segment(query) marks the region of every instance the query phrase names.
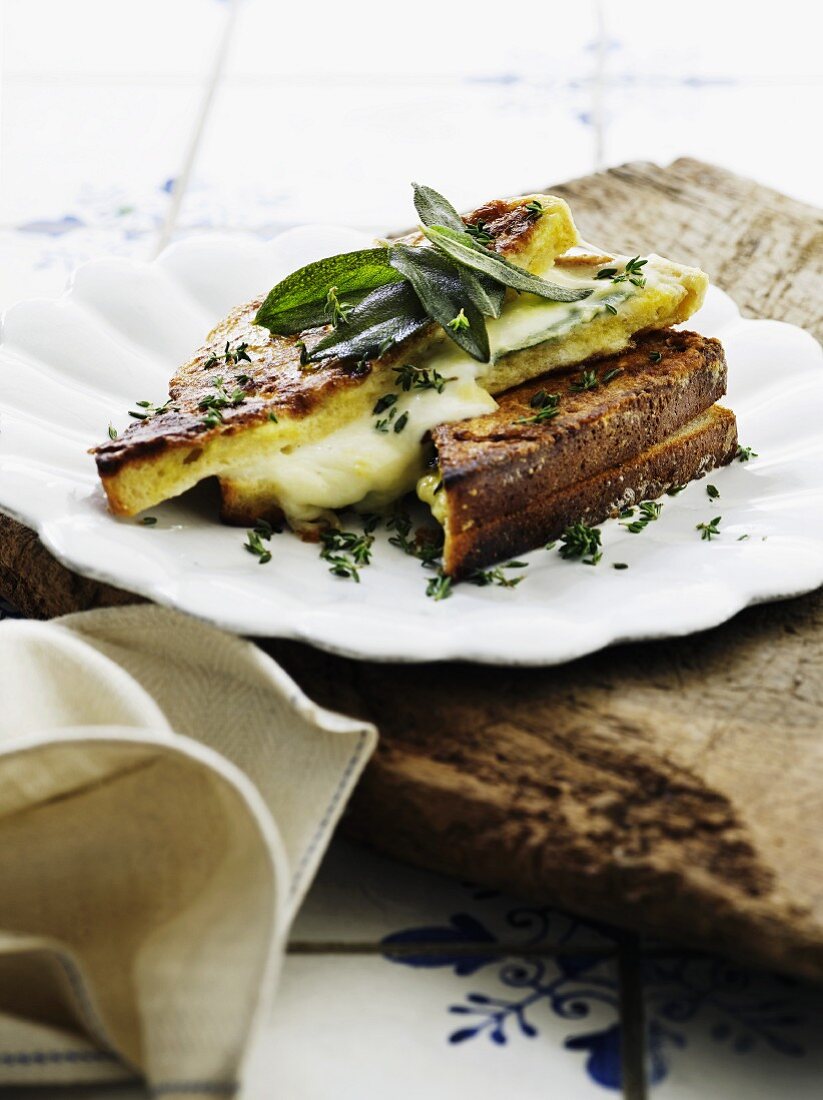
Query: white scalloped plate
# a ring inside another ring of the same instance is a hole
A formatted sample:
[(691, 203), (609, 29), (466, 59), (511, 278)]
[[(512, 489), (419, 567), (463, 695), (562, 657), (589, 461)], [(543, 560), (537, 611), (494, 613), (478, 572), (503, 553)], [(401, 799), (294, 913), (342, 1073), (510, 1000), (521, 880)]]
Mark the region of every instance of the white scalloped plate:
[[(120, 429), (129, 422), (126, 412), (136, 399), (164, 400), (168, 379), (219, 317), (312, 258), (364, 245), (361, 233), (315, 225), (290, 231), (270, 242), (219, 236), (196, 237), (172, 247), (152, 264), (108, 258), (79, 267), (62, 299), (23, 302), (6, 312), (0, 349), (0, 508), (36, 530), (58, 560), (80, 572), (244, 634), (294, 638), (358, 658), (407, 661), (455, 659), (514, 665), (560, 663), (618, 641), (682, 635), (719, 624), (750, 603), (800, 594), (823, 584), (823, 351), (810, 334), (784, 323), (743, 319), (731, 299), (715, 287), (689, 327), (722, 338), (730, 365), (729, 403), (739, 417), (741, 439), (761, 456), (712, 474), (721, 499), (709, 501), (705, 481), (692, 484), (676, 498), (666, 498), (661, 518), (635, 536), (613, 521), (604, 525), (604, 559), (596, 568), (561, 560), (556, 552), (534, 551), (523, 583), (514, 590), (459, 585), (450, 599), (436, 603), (423, 595), (427, 573), (378, 535), (373, 562), (357, 584), (331, 576), (314, 548), (285, 533), (273, 542), (274, 560), (263, 568), (243, 549), (244, 533), (217, 523), (215, 497), (202, 489), (152, 510), (156, 527), (110, 517), (87, 448), (104, 437), (110, 420)], [(702, 542), (694, 525), (721, 513), (721, 537)], [(610, 568), (616, 560), (628, 563), (626, 571)]]

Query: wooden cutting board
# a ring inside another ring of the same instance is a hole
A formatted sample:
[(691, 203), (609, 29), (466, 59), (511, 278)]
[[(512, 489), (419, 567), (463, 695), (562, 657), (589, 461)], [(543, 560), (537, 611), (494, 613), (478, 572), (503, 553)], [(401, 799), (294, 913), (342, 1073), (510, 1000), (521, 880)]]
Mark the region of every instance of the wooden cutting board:
[[(261, 642), (319, 702), (373, 719), (381, 731), (381, 743), (352, 803), (343, 828), (398, 858), (566, 907), (583, 914), (823, 980), (823, 597), (819, 594), (748, 610), (718, 629), (686, 639), (615, 648), (555, 670), (510, 670), (453, 664), (405, 667), (356, 663), (285, 642)], [(647, 164), (628, 165), (549, 189), (568, 198), (585, 237), (609, 242), (629, 254), (654, 250), (703, 266), (749, 315), (782, 318), (823, 336), (823, 213), (703, 162), (682, 159), (665, 169)], [(51, 558), (34, 535), (7, 519), (0, 519), (0, 592), (31, 616), (48, 617), (74, 610), (130, 601), (135, 598), (72, 575)]]

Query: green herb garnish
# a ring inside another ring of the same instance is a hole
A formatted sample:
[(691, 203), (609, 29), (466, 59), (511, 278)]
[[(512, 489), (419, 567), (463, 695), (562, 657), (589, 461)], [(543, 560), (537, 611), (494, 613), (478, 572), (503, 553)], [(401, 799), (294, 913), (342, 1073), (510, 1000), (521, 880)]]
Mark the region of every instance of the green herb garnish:
[(170, 396), (163, 404), (158, 406), (147, 400), (136, 401), (137, 409), (133, 410), (129, 410), (129, 416), (139, 420), (143, 420), (147, 419), (151, 416), (165, 412), (171, 405), (172, 398)]
[(707, 496), (712, 500), (717, 500), (720, 496), (719, 490), (712, 484), (707, 484), (706, 488)]
[(544, 208), (542, 204), (539, 200), (532, 200), (526, 204), (525, 208), (532, 218), (536, 221), (544, 212)]
[(741, 462), (746, 462), (753, 458), (760, 457), (751, 447), (738, 446), (738, 449), (736, 455), (737, 460)]
[(244, 548), (250, 553), (256, 556), (259, 564), (266, 564), (272, 560), (271, 552), (263, 545), (263, 538), (270, 537), (261, 534), (256, 526), (255, 529), (247, 531), (247, 540), (244, 544)]
[(601, 532), (599, 528), (589, 526), (582, 522), (577, 522), (567, 527), (560, 538), (561, 545), (559, 551), (560, 555), (565, 559), (582, 559), (584, 564), (595, 565), (602, 559)]
[(631, 533), (640, 533), (649, 523), (657, 520), (661, 513), (663, 505), (662, 502), (652, 501), (642, 501), (638, 507), (639, 516), (630, 522), (621, 524)]
[(438, 601), (445, 599), (451, 596), (452, 592), (452, 581), (450, 577), (441, 572), (439, 572), (428, 581), (426, 587), (426, 596)]
[(447, 323), (447, 327), (455, 331), (465, 330), (470, 327), (469, 321), (466, 316), (464, 308), (461, 307), (460, 312)]
[(331, 286), (328, 291), (326, 296), (325, 307), (326, 314), (332, 327), (335, 328), (341, 323), (345, 324), (352, 307), (343, 303), (338, 296), (338, 290), (336, 286)]
[(582, 371), (580, 379), (570, 384), (570, 390), (574, 392), (581, 392), (594, 389), (598, 387), (599, 381), (595, 370), (587, 369)]
[(374, 415), (378, 415), (385, 411), (397, 402), (397, 395), (393, 393), (387, 393), (378, 399), (373, 408), (372, 412)]
[(466, 224), (465, 231), (479, 243), (485, 245), (493, 242), (495, 238), (488, 230), (486, 224), (482, 219), (478, 219), (478, 222)]
[(412, 389), (420, 390), (433, 389), (442, 394), (447, 383), (457, 380), (455, 376), (445, 378), (434, 368), (419, 367), (412, 364), (405, 364), (392, 369), (397, 376), (395, 384), (401, 387), (403, 391), (407, 392)]
[(394, 433), (400, 433), (407, 425), (409, 417), (408, 411), (404, 411), (397, 419), (394, 423), (393, 427)]
[(110, 423), (108, 426), (108, 435), (109, 439), (114, 440), (118, 439), (118, 432), (116, 428)]
[(519, 561), (511, 561), (506, 564), (489, 570), (474, 570), (465, 578), (467, 582), (480, 587), (492, 585), (507, 588), (514, 588), (523, 580), (524, 576), (510, 577), (506, 576), (504, 570), (527, 568), (527, 563)]
[(513, 423), (534, 424), (546, 422), (558, 415), (560, 411), (558, 407), (559, 399), (559, 394), (549, 394), (545, 389), (541, 389), (530, 398), (529, 405), (538, 411), (533, 415), (519, 418)]
[(359, 569), (371, 563), (372, 546), (374, 541), (373, 535), (365, 531), (362, 533), (346, 531), (328, 530), (321, 534), (322, 549), (319, 556), (329, 564), (329, 571), (335, 576), (360, 582)]
[(140, 523), (145, 526), (153, 526), (157, 524), (157, 518), (152, 516), (145, 516), (141, 518)]
[(648, 261), (637, 256), (628, 260), (623, 270), (613, 267), (603, 268), (596, 275), (596, 279), (610, 279), (614, 284), (628, 281), (640, 289), (646, 285), (646, 279), (642, 273), (642, 268)]
[(612, 564), (612, 568), (616, 570), (625, 570), (629, 568), (628, 564), (624, 562), (616, 562)]
[(650, 361), (655, 364), (659, 364), (662, 360), (663, 356), (660, 351), (652, 351), (649, 356)]
[(696, 530), (701, 531), (701, 540), (711, 541), (712, 538), (720, 535), (719, 527), (722, 517), (718, 516), (706, 523), (700, 523), (696, 525)]

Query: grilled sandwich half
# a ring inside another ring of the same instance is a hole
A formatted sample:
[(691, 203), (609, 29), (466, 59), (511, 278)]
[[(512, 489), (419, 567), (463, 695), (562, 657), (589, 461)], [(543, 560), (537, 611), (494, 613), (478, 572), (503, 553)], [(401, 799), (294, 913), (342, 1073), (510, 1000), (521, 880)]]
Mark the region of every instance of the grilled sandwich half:
[(496, 412), (433, 430), (434, 466), (418, 483), (418, 493), (444, 528), (443, 571), (455, 579), (558, 538), (573, 523), (596, 524), (643, 500), (649, 500), (731, 461), (738, 450), (735, 415), (715, 403), (726, 391), (727, 367), (720, 342), (687, 331), (646, 333), (628, 351), (526, 383), (502, 395)]
[[(489, 360), (480, 364), (460, 349), (436, 323), (426, 324), (368, 361), (338, 358), (306, 363), (306, 358), (331, 329), (324, 325), (291, 335), (275, 335), (254, 322), (263, 298), (235, 308), (209, 335), (206, 342), (172, 379), (168, 400), (157, 408), (144, 406), (137, 423), (93, 451), (112, 512), (128, 517), (181, 493), (209, 476), (220, 480), (223, 521), (242, 524), (283, 515), (296, 530), (334, 520), (334, 511), (351, 506), (376, 511), (414, 488), (425, 467), (427, 436), (434, 428), (482, 416), (498, 409), (495, 396), (538, 376), (627, 348), (638, 334), (684, 321), (701, 305), (708, 280), (702, 272), (654, 255), (646, 257), (641, 272), (631, 258), (582, 244), (566, 203), (542, 194), (488, 203), (463, 219), (467, 226), (484, 233), (489, 251), (570, 291), (587, 291), (587, 298), (571, 302), (549, 301), (533, 294), (507, 291), (501, 314), (488, 320)], [(405, 239), (410, 248), (428, 247), (420, 234)]]

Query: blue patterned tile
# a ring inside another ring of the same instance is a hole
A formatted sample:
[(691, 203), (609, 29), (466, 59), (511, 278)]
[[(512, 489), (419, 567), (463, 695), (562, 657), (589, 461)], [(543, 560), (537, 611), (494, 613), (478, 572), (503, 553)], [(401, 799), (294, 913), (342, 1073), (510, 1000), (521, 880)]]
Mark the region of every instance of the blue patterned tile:
[(243, 1100), (269, 1100), (274, 1095), (296, 1100), (374, 1100), (388, 1096), (395, 1100), (454, 1100), (458, 1097), (487, 1100), (516, 1095), (517, 1100), (543, 1100), (547, 1095), (576, 1100), (619, 1095), (619, 1037), (616, 1031), (614, 966), (603, 962), (567, 975), (551, 959), (494, 958), (477, 966), (471, 976), (456, 974), (451, 966), (399, 967), (375, 957), (326, 955), (318, 957), (292, 956), (287, 960), (271, 1020), (251, 1058), (249, 1083)]
[(482, 952), (492, 945), (496, 951), (507, 949), (576, 951), (581, 948), (608, 951), (614, 946), (607, 928), (576, 919), (554, 908), (525, 902), (504, 893), (405, 865), (377, 854), (361, 846), (339, 839), (333, 841), (292, 930), (292, 941), (319, 944), (382, 944), (389, 954), (431, 953), (432, 947), (442, 952), (450, 946), (462, 953), (479, 944)]
[(785, 977), (752, 970), (716, 957), (675, 953), (647, 955), (643, 964), (644, 995), (648, 1044), (648, 1075), (654, 1100), (697, 1100), (711, 1095), (731, 1100), (771, 1100), (782, 1092), (797, 1100), (818, 1100), (823, 1079), (823, 991)]

